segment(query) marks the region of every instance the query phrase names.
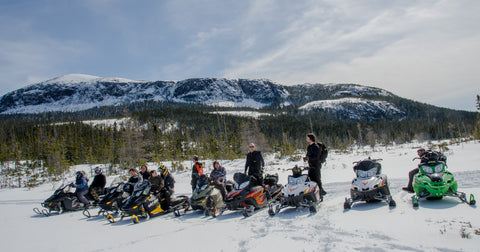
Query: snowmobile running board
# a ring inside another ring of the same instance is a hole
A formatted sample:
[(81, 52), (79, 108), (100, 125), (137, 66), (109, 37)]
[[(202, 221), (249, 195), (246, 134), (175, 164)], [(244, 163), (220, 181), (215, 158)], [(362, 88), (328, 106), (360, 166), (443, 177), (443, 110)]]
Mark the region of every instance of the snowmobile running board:
[[(466, 195), (465, 193), (461, 192), (454, 192), (451, 194), (446, 194), (443, 196), (451, 196), (459, 198), (462, 202), (472, 206), (476, 204), (476, 201), (473, 194), (470, 194), (469, 200), (467, 200)], [(428, 195), (423, 197), (418, 197), (416, 194), (412, 196), (412, 203), (413, 207), (418, 207), (419, 205), (419, 201), (417, 200), (430, 197), (432, 195)]]

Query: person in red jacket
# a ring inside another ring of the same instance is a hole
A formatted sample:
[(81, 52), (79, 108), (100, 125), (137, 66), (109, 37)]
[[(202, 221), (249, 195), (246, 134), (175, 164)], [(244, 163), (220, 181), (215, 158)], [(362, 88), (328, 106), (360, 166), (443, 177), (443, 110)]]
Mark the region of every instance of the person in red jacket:
[(193, 158), (194, 163), (192, 169), (192, 180), (191, 178), (192, 193), (195, 189), (197, 184), (198, 178), (201, 176), (199, 175), (203, 175), (203, 165), (198, 160), (198, 156), (194, 155)]

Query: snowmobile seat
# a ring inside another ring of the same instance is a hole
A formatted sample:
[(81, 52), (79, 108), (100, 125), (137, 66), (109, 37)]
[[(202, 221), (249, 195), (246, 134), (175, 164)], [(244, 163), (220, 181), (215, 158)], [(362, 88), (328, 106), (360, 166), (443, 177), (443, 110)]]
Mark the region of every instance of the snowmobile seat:
[(264, 182), (266, 185), (273, 186), (277, 185), (278, 181), (278, 174), (266, 174), (264, 180)]

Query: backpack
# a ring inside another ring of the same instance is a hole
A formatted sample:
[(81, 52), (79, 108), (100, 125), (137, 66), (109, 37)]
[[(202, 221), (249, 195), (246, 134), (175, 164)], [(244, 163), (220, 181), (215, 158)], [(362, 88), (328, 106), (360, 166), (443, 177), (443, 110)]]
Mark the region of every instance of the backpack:
[(325, 162), (328, 155), (328, 150), (326, 146), (322, 143), (317, 143), (320, 149), (320, 155), (319, 159), (321, 163), (324, 163)]

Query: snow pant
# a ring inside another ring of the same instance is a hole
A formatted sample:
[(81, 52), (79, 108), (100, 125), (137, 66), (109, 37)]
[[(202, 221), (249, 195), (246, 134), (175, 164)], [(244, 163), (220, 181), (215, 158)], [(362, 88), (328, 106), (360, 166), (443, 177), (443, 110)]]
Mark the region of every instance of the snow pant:
[(161, 197), (159, 198), (164, 200), (161, 200), (161, 205), (162, 209), (166, 211), (167, 210), (170, 208), (171, 202), (171, 198), (174, 192), (173, 191), (173, 190), (162, 189), (160, 193)]
[(90, 188), (89, 191), (90, 194), (94, 200), (96, 202), (100, 201), (100, 199), (99, 195), (102, 194), (103, 190), (103, 188), (97, 187), (92, 187), (94, 188)]
[(89, 200), (87, 200), (85, 196), (88, 192), (88, 190), (83, 190), (85, 191), (80, 191), (76, 192), (76, 195), (80, 202), (82, 202), (85, 206), (89, 206), (90, 204)]
[(198, 178), (198, 176), (192, 176), (191, 184), (192, 188), (192, 193), (195, 189), (197, 184)]
[(412, 190), (413, 192), (413, 184), (412, 186), (414, 176), (419, 172), (419, 168), (416, 168), (412, 170), (409, 173), (409, 179), (408, 183), (407, 188)]
[(321, 177), (321, 164), (317, 166), (319, 167), (312, 166), (309, 168), (308, 173), (308, 177), (309, 177), (311, 181), (315, 181), (318, 184), (321, 195), (323, 195), (325, 191), (324, 190), (322, 186)]
[(220, 190), (223, 200), (225, 200), (227, 196), (226, 189), (224, 184), (214, 184), (215, 187), (219, 190)]

